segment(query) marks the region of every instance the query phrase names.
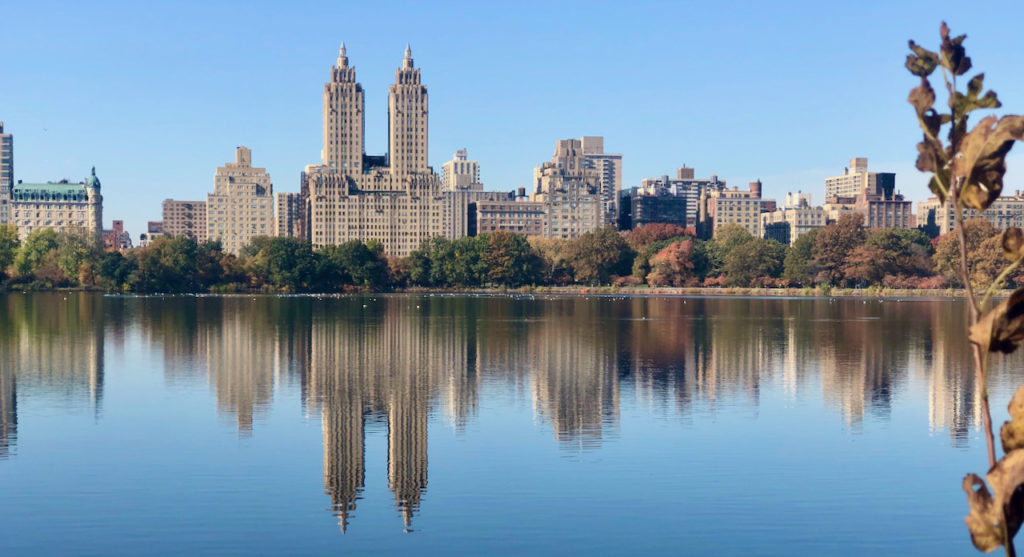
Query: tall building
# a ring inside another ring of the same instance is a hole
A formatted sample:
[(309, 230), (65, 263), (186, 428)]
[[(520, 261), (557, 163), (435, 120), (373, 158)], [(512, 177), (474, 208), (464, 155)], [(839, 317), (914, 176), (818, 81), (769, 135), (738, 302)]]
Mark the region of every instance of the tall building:
[(634, 228), (652, 223), (665, 223), (674, 224), (684, 227), (694, 227), (698, 224), (700, 199), (705, 192), (726, 190), (726, 181), (718, 179), (717, 175), (713, 174), (708, 178), (696, 178), (694, 169), (685, 165), (678, 169), (674, 179), (665, 174), (659, 178), (650, 178), (642, 180), (640, 187), (629, 192), (630, 204), (630, 227)]
[(4, 123), (0, 120), (0, 224), (9, 222), (10, 217), (9, 210), (12, 190), (14, 182), (14, 178), (13, 171), (14, 167), (13, 146), (13, 135), (9, 133), (4, 133)]
[(446, 191), (471, 190), (483, 190), (480, 180), (479, 162), (474, 160), (468, 160), (467, 149), (459, 149), (454, 155), (452, 159), (442, 165), (442, 183)]
[(18, 228), (19, 237), (23, 240), (34, 230), (42, 228), (51, 228), (58, 231), (67, 230), (79, 230), (99, 235), (102, 230), (102, 204), (101, 185), (93, 167), (91, 175), (80, 183), (70, 183), (66, 180), (41, 184), (31, 184), (19, 182), (13, 186), (11, 194), (10, 219)]
[(846, 168), (843, 175), (826, 178), (825, 185), (825, 199), (840, 197), (855, 197), (865, 191), (884, 194), (888, 197), (893, 196), (895, 185), (895, 173), (889, 173), (868, 172), (868, 158), (850, 158), (850, 166)]
[(440, 177), (427, 165), (428, 96), (408, 45), (388, 96), (388, 155), (371, 157), (365, 154), (364, 133), (365, 121), (363, 88), (357, 81), (343, 43), (329, 82), (324, 85), (324, 142), (321, 165), (309, 165), (302, 174), (300, 191), (303, 201), (303, 210), (297, 226), (316, 247), (355, 240), (379, 240), (389, 255), (406, 256), (418, 247), (422, 241), (437, 236), (455, 237), (452, 210), (468, 211), (443, 195)]
[(161, 232), (168, 236), (182, 236), (191, 238), (198, 243), (206, 242), (207, 237), (207, 208), (206, 201), (192, 201), (165, 199), (162, 203), (162, 227)]
[[(207, 239), (221, 241), (224, 251), (237, 254), (257, 236), (271, 236), (275, 233), (274, 202), (271, 179), (264, 168), (253, 167), (251, 163), (251, 150), (244, 146), (236, 147), (236, 159), (217, 169), (215, 176), (214, 193), (208, 194), (206, 206)], [(167, 233), (167, 221), (163, 228)]]
[(276, 235), (282, 237), (302, 237), (300, 223), (301, 225), (302, 201), (301, 194), (290, 192), (280, 192), (276, 194), (276, 204), (275, 219)]
[(614, 226), (617, 221), (607, 211), (602, 197), (600, 178), (596, 169), (586, 161), (581, 140), (568, 139), (557, 141), (555, 152), (551, 160), (535, 168), (534, 175), (534, 192), (531, 196), (531, 201), (543, 204), (546, 214), (542, 233), (543, 237), (571, 239), (604, 226)]
[(915, 226), (915, 219), (912, 210), (912, 202), (906, 199), (895, 190), (895, 173), (885, 173), (869, 172), (867, 158), (852, 158), (843, 175), (827, 178), (825, 182), (826, 196), (825, 208), (830, 220), (837, 220), (843, 213), (856, 212), (864, 215), (864, 226), (871, 228), (911, 228)]
[(598, 189), (605, 212), (604, 220), (610, 225), (617, 222), (620, 211), (620, 193), (622, 189), (622, 154), (604, 153), (604, 138), (600, 136), (583, 136), (580, 141), (584, 157), (584, 165), (593, 170), (596, 176)]

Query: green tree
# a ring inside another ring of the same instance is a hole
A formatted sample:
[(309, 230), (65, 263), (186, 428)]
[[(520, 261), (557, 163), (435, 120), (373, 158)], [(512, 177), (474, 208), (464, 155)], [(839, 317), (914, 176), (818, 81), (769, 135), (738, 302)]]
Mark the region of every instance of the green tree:
[(757, 279), (776, 278), (781, 274), (786, 247), (776, 241), (755, 238), (738, 245), (731, 249), (725, 257), (724, 266), (725, 275), (731, 284), (738, 286), (752, 286)]
[(570, 242), (568, 260), (572, 268), (576, 282), (588, 284), (607, 284), (613, 274), (623, 276), (631, 272), (633, 253), (620, 233), (610, 227), (605, 227), (584, 234)]
[(742, 225), (734, 223), (728, 223), (715, 230), (713, 238), (703, 250), (707, 263), (706, 275), (716, 276), (722, 273), (728, 256), (733, 249), (755, 239)]
[(792, 283), (808, 286), (814, 284), (814, 278), (818, 271), (813, 252), (819, 229), (811, 229), (797, 237), (787, 251), (784, 261), (782, 277)]
[(136, 257), (137, 250), (130, 253), (126, 256), (118, 251), (104, 253), (100, 258), (97, 270), (98, 282), (101, 287), (111, 291), (127, 292), (133, 289), (138, 278), (138, 263)]
[(257, 237), (243, 250), (244, 266), (254, 285), (282, 292), (304, 292), (316, 289), (318, 264), (317, 259), (309, 242), (292, 237)]
[(487, 271), (487, 279), (493, 283), (511, 287), (515, 287), (538, 282), (541, 276), (541, 261), (539, 255), (535, 253), (524, 236), (502, 231), (489, 233), (486, 249), (482, 259)]
[[(988, 269), (998, 265), (1002, 257), (1002, 252), (997, 241), (992, 241), (993, 237), (998, 240), (1000, 232), (985, 219), (974, 219), (963, 222), (963, 229), (966, 245), (968, 271), (973, 286), (980, 287), (995, 277)], [(936, 271), (944, 277), (954, 286), (963, 287), (963, 281), (960, 277), (960, 246), (956, 233), (949, 233), (937, 238), (933, 260)]]
[(46, 255), (57, 248), (57, 234), (51, 227), (32, 230), (21, 245), (14, 260), (14, 265), (19, 275), (28, 276), (35, 272)]
[(83, 265), (98, 261), (102, 250), (98, 234), (81, 229), (69, 229), (58, 232), (55, 239), (57, 245), (56, 250), (56, 260), (57, 264), (65, 275), (70, 278), (77, 278)]
[(171, 238), (159, 236), (149, 245), (138, 252), (138, 278), (133, 287), (141, 292), (186, 293), (198, 291), (197, 252), (197, 244), (193, 239), (180, 236)]
[(18, 252), (19, 242), (17, 229), (13, 224), (5, 223), (0, 225), (0, 275), (6, 275), (7, 268), (12, 265)]
[(541, 282), (548, 284), (554, 284), (563, 285), (572, 282), (572, 270), (568, 260), (570, 244), (567, 240), (556, 238), (546, 238), (538, 236), (529, 236), (527, 241), (532, 249), (540, 258), (540, 264)]
[(387, 287), (388, 271), (387, 262), (383, 255), (383, 247), (378, 243), (366, 244), (359, 240), (351, 240), (338, 245), (327, 246), (318, 251), (318, 255), (324, 257), (330, 264), (330, 269), (333, 275), (326, 279), (331, 286), (345, 284), (376, 289), (381, 289)]
[(882, 276), (891, 275), (916, 276), (927, 276), (932, 274), (931, 245), (929, 238), (920, 230), (912, 229), (891, 228), (874, 230), (867, 235), (864, 245), (879, 249), (879, 258), (877, 262)]

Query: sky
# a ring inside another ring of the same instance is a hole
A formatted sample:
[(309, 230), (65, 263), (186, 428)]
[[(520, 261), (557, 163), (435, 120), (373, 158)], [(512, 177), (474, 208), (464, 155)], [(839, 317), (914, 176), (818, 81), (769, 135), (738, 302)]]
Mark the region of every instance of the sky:
[[(159, 220), (163, 198), (202, 199), (212, 190), (215, 168), (233, 160), (236, 145), (252, 148), (254, 165), (268, 169), (276, 192), (297, 191), (303, 166), (320, 162), (323, 87), (343, 40), (366, 95), (366, 152), (383, 155), (387, 149), (387, 92), (408, 42), (430, 96), (429, 161), (436, 171), (461, 147), (480, 163), (484, 189), (506, 191), (531, 182), (533, 167), (551, 158), (557, 139), (604, 135), (606, 152), (623, 153), (623, 187), (690, 165), (700, 178), (714, 174), (738, 187), (760, 178), (767, 197), (782, 198), (788, 190), (808, 192), (821, 204), (825, 177), (841, 174), (852, 157), (868, 157), (870, 170), (897, 172), (897, 188), (915, 202), (927, 198), (926, 178), (913, 167), (920, 133), (906, 97), (916, 80), (903, 68), (909, 38), (937, 50), (939, 22), (946, 20), (955, 34), (967, 33), (967, 53), (1006, 106), (997, 113), (1024, 112), (1024, 43), (1018, 34), (1024, 2), (988, 2), (983, 11), (961, 2), (648, 2), (644, 1), (386, 2), (63, 2), (0, 0), (0, 120), (14, 137), (16, 181), (82, 180), (94, 165), (104, 187), (104, 225), (121, 218), (135, 239), (149, 220)], [(1024, 189), (1024, 146), (1010, 155), (1007, 190)]]

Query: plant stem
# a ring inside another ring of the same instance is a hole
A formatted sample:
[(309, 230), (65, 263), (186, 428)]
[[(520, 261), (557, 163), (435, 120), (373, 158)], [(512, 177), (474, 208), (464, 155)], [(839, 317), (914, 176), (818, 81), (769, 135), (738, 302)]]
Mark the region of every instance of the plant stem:
[[(962, 178), (956, 178), (950, 190), (950, 201), (954, 210), (956, 231), (960, 246), (960, 272), (971, 309), (969, 323), (972, 327), (979, 321), (980, 309), (974, 294), (968, 270), (967, 259), (966, 235), (964, 230), (962, 210), (959, 197)], [(981, 405), (983, 424), (987, 445), (989, 467), (995, 466), (995, 455), (994, 437), (987, 391), (987, 376), (980, 345), (972, 344), (977, 387), (980, 391)]]

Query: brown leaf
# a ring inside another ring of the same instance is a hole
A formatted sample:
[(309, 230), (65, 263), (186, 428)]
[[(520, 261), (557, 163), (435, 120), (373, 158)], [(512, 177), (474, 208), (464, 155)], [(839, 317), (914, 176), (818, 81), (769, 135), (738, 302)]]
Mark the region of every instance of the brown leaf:
[(962, 199), (967, 206), (982, 210), (986, 208), (1000, 196), (1006, 169), (1005, 158), (1016, 140), (1024, 139), (1024, 116), (1009, 115), (1001, 118), (990, 116), (983, 119), (963, 138), (959, 151), (953, 159), (952, 177), (963, 179)]
[(987, 474), (987, 480), (993, 491), (989, 492), (981, 478), (974, 474), (968, 474), (963, 481), (963, 488), (968, 497), (969, 513), (965, 521), (971, 533), (972, 541), (977, 549), (987, 552), (994, 550), (1005, 542), (1004, 531), (1004, 519), (1006, 532), (1012, 540), (1020, 528), (1024, 509), (1024, 488), (1024, 451), (1016, 450), (1006, 454)]
[(1019, 343), (1024, 341), (1024, 287), (1013, 292), (1009, 298), (984, 314), (970, 329), (970, 341), (980, 347), (984, 351), (1010, 353), (1014, 351)]
[(938, 64), (939, 58), (937, 54), (921, 47), (911, 40), (908, 47), (915, 53), (908, 55), (905, 65), (909, 71), (913, 74), (924, 78), (928, 76), (934, 71)]
[(1004, 255), (1013, 262), (1024, 256), (1024, 231), (1017, 227), (1010, 227), (1002, 234), (1001, 243)]
[(1016, 391), (1007, 408), (1012, 419), (1004, 423), (1000, 431), (1000, 436), (1004, 450), (1007, 454), (1016, 449), (1024, 448), (1024, 385)]
[(971, 69), (971, 60), (968, 56), (967, 58), (965, 48), (961, 45), (966, 38), (966, 35), (962, 35), (952, 38), (949, 37), (949, 30), (944, 21), (940, 27), (940, 33), (942, 40), (940, 51), (940, 63), (948, 70), (956, 75), (962, 75)]
[(974, 473), (965, 475), (962, 486), (968, 498), (969, 513), (965, 518), (965, 522), (971, 534), (972, 542), (977, 549), (986, 552), (992, 551), (1003, 544), (1002, 519), (1001, 514), (983, 480)]

